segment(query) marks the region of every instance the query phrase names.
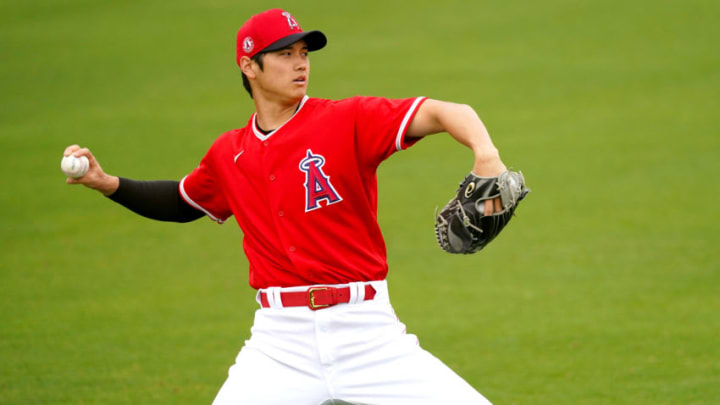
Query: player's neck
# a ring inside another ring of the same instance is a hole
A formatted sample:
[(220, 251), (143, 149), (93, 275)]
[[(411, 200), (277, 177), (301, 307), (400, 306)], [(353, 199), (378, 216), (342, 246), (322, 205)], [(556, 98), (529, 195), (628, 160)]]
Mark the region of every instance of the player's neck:
[(256, 116), (257, 125), (264, 130), (273, 130), (284, 124), (286, 122), (295, 114), (302, 99), (295, 101), (282, 102), (272, 101), (260, 97), (254, 100), (257, 115)]

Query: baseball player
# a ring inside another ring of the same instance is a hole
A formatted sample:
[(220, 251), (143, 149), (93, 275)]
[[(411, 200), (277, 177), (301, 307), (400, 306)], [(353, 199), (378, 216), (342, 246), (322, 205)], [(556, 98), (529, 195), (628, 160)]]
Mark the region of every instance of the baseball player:
[[(237, 36), (236, 60), (256, 109), (244, 127), (226, 132), (215, 141), (195, 169), (179, 181), (138, 181), (106, 174), (88, 149), (74, 145), (65, 149), (65, 155), (86, 156), (90, 161), (89, 173), (78, 179), (67, 178), (67, 182), (91, 187), (137, 213), (156, 220), (186, 222), (206, 216), (221, 224), (233, 215), (244, 233), (243, 248), (249, 263), (249, 284), (257, 290), (258, 307), (251, 331), (214, 402), (218, 404), (312, 405), (340, 403), (388, 405), (489, 404), (487, 400), (458, 375), (418, 345), (418, 341), (395, 316), (388, 294), (386, 248), (377, 221), (377, 167), (393, 153), (406, 149), (426, 135), (445, 132), (474, 152), (473, 174), (490, 178), (507, 171), (482, 122), (471, 107), (419, 97), (404, 99), (365, 97), (331, 100), (307, 97), (310, 68), (308, 53), (323, 48), (328, 41), (321, 31), (303, 31), (295, 18), (285, 10), (271, 9), (251, 17), (240, 29)], [(499, 198), (484, 200), (485, 215), (501, 210)]]

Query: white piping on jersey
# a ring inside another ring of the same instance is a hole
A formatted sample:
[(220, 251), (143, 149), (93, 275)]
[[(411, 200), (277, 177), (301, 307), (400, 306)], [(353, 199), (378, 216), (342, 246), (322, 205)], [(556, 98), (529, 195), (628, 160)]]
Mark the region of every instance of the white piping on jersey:
[(267, 134), (264, 134), (257, 129), (256, 119), (257, 113), (254, 113), (252, 117), (252, 129), (256, 137), (263, 141), (267, 140), (271, 136), (275, 133), (292, 119), (301, 109), (305, 103), (309, 98), (306, 94), (301, 101), (297, 109), (289, 119), (284, 123), (277, 128)]
[(179, 188), (182, 196), (185, 201), (193, 207), (205, 213), (209, 217), (213, 220), (221, 224), (225, 222), (225, 220), (217, 218), (208, 211), (198, 204), (191, 199), (187, 194), (184, 188), (184, 182), (188, 176), (186, 176), (180, 181)]
[(409, 109), (404, 117), (396, 137), (396, 143), (395, 141), (396, 150), (399, 151), (403, 150), (402, 147), (402, 140), (405, 133), (405, 129), (416, 108), (417, 108), (419, 104), (425, 97), (417, 97)]

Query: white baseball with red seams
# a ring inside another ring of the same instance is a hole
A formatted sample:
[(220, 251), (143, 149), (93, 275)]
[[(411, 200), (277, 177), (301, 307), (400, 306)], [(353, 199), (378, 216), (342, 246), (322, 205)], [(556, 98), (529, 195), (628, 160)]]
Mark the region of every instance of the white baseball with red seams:
[(89, 159), (85, 156), (76, 157), (72, 155), (69, 156), (64, 156), (61, 161), (61, 169), (66, 176), (74, 178), (80, 178), (84, 176), (87, 172), (89, 168)]

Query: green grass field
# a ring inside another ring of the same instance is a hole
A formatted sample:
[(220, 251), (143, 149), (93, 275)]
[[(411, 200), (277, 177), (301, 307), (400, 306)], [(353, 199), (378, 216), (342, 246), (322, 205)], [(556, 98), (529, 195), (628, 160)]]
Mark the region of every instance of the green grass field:
[(141, 219), (91, 190), (66, 186), (59, 165), (64, 146), (75, 143), (91, 147), (107, 172), (137, 179), (179, 179), (192, 169), (218, 134), (244, 125), (253, 109), (234, 61), (234, 35), (247, 16), (277, 5), (291, 10), (305, 29), (321, 29), (329, 36), (329, 47), (312, 55), (311, 97), (340, 98), (358, 94), (406, 97), (421, 95), (472, 105), (483, 118), (507, 165), (523, 170), (532, 192), (507, 230), (487, 250), (467, 258), (445, 254), (436, 245), (432, 228), (434, 207), (445, 203), (473, 162), (469, 152), (441, 134), (387, 160), (380, 170), (380, 218), (388, 247), (391, 295), (398, 314), (425, 347), (451, 366), (496, 404), (720, 404), (720, 162), (720, 24), (720, 3), (708, 0), (495, 2), (445, 1), (283, 2), (264, 5), (235, 1), (3, 1), (0, 6), (0, 139), (2, 182), (0, 193), (0, 404), (210, 404), (249, 331), (255, 306), (241, 246), (242, 234), (233, 220), (220, 227), (206, 218), (184, 226)]

